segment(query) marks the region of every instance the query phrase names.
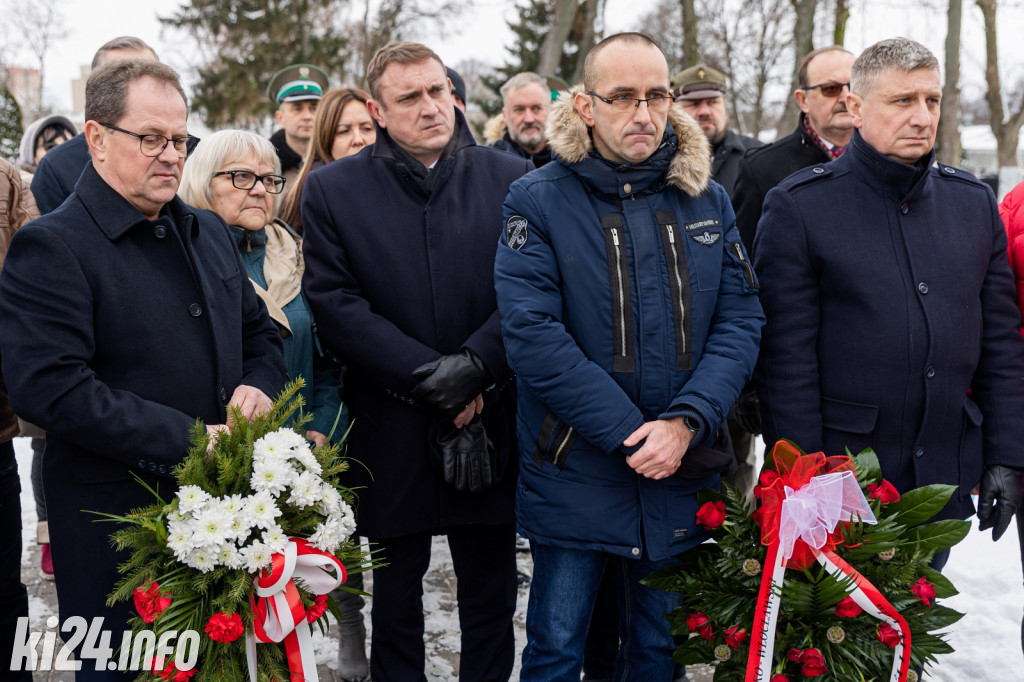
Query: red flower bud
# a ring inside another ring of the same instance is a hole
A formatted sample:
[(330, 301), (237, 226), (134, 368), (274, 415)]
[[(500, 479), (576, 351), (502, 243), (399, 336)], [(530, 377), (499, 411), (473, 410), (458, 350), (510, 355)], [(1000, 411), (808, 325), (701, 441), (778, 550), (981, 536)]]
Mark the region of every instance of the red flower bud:
[(818, 649), (808, 649), (803, 651), (801, 661), (802, 667), (801, 672), (804, 677), (816, 677), (830, 671), (824, 664), (824, 659), (821, 653)]
[(804, 650), (795, 647), (790, 649), (787, 653), (787, 657), (789, 661), (796, 662), (801, 662), (804, 652)]
[(888, 481), (883, 479), (881, 484), (873, 483), (867, 484), (867, 490), (871, 499), (879, 499), (882, 504), (894, 503), (900, 501), (900, 494), (892, 484)]
[(713, 628), (708, 618), (701, 610), (688, 616), (686, 620), (687, 626), (690, 631), (698, 633), (703, 638), (709, 640), (713, 639)]
[(725, 508), (725, 503), (721, 501), (710, 501), (703, 504), (698, 510), (696, 514), (696, 522), (709, 530), (713, 530), (718, 528), (724, 523), (726, 515)]
[(213, 641), (220, 643), (228, 643), (237, 640), (244, 632), (244, 628), (241, 617), (238, 613), (229, 614), (225, 612), (218, 612), (211, 617), (205, 626), (204, 630)]
[(327, 598), (327, 594), (315, 596), (314, 604), (309, 607), (306, 612), (306, 623), (312, 623), (321, 617), (328, 610)]
[(862, 609), (854, 600), (851, 596), (846, 596), (835, 606), (835, 615), (841, 618), (852, 618), (862, 614)]
[(926, 577), (921, 577), (910, 588), (913, 594), (919, 598), (924, 605), (929, 606), (933, 604), (936, 598), (935, 586), (928, 582)]
[(894, 648), (902, 640), (899, 632), (893, 628), (887, 623), (881, 623), (876, 630), (876, 637), (880, 642), (890, 648)]
[(148, 589), (144, 590), (141, 586), (135, 589), (133, 593), (133, 597), (136, 609), (139, 614), (145, 623), (152, 623), (158, 615), (170, 606), (172, 599), (168, 596), (162, 596), (159, 592), (159, 583), (153, 582)]
[(739, 626), (733, 626), (725, 630), (725, 641), (727, 645), (734, 649), (739, 649), (743, 642), (747, 639), (748, 633), (746, 629)]
[(781, 674), (776, 674), (772, 676), (770, 682), (790, 682), (789, 678), (785, 675), (780, 673)]

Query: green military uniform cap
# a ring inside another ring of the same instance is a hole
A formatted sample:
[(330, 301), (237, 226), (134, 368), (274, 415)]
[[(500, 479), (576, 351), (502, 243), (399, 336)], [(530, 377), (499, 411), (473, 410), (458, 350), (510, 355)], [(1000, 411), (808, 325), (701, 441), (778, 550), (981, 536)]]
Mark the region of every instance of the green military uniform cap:
[(700, 63), (684, 70), (675, 76), (671, 82), (676, 100), (691, 100), (708, 99), (724, 95), (727, 89), (727, 84), (725, 74), (704, 64)]
[(293, 64), (277, 72), (271, 79), (267, 89), (267, 95), (277, 107), (284, 102), (307, 100), (319, 100), (328, 86), (328, 75), (321, 69), (313, 65), (305, 64)]
[(568, 84), (562, 79), (556, 76), (548, 75), (540, 75), (545, 81), (551, 93), (551, 97), (552, 101), (557, 100), (559, 93), (565, 91), (569, 90)]

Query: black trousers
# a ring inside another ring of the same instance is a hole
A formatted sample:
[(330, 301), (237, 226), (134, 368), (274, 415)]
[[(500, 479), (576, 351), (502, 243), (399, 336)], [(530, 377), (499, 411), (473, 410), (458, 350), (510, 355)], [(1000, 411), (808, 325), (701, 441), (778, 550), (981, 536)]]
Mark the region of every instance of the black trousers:
[(397, 538), (369, 539), (379, 550), (387, 566), (374, 570), (372, 596), (371, 678), (376, 682), (425, 682), (424, 666), (425, 660), (423, 603), (423, 578), (429, 565), (432, 536), (439, 533), (447, 536), (456, 577), (461, 641), (459, 676), (460, 682), (506, 682), (511, 675), (515, 648), (513, 622), (517, 594), (514, 527), (508, 525), (468, 525), (449, 528), (434, 533), (427, 531)]
[[(1, 677), (6, 680), (28, 682), (32, 680), (32, 673), (27, 669), (17, 673), (9, 670), (19, 617), (28, 619), (28, 602), (26, 586), (21, 582), (22, 529), (20, 499), (21, 486), (12, 441), (0, 444), (0, 538), (4, 538), (0, 546), (0, 604), (4, 604), (0, 612), (0, 671), (7, 671)], [(37, 652), (41, 652), (41, 646), (36, 645)]]

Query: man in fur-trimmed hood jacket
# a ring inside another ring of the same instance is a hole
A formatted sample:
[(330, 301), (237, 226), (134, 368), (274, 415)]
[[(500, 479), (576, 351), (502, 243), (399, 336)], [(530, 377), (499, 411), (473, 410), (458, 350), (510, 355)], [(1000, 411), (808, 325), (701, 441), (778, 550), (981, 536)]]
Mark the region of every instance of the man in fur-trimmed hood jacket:
[(509, 363), (518, 375), (518, 432), (521, 471), (516, 500), (517, 528), (533, 543), (534, 567), (521, 681), (578, 679), (584, 632), (601, 575), (609, 560), (621, 563), (626, 598), (620, 630), (621, 646), (616, 679), (671, 680), (673, 643), (663, 614), (676, 606), (678, 595), (642, 587), (638, 580), (704, 538), (696, 523), (698, 489), (718, 484), (717, 473), (688, 448), (709, 442), (753, 369), (763, 320), (754, 275), (740, 240), (728, 195), (711, 178), (707, 138), (693, 119), (672, 106), (667, 64), (657, 45), (641, 34), (619, 34), (605, 40), (588, 54), (585, 86), (562, 95), (548, 118), (547, 138), (557, 159), (514, 183), (504, 204), (505, 224), (495, 264), (498, 305)]

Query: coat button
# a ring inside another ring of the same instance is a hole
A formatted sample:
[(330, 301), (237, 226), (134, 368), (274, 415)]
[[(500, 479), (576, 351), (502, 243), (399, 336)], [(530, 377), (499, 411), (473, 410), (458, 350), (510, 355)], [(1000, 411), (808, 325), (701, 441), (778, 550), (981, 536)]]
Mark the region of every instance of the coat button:
[(631, 551), (634, 556), (638, 556), (639, 555), (641, 550), (638, 548), (634, 547)]
[(192, 303), (189, 307), (189, 314), (194, 317), (199, 317), (203, 313), (202, 308), (200, 304), (196, 303)]
[(161, 474), (165, 474), (167, 472), (167, 468), (165, 464), (161, 464), (157, 467), (157, 471)]
[(143, 460), (139, 460), (137, 464), (137, 467), (141, 469), (145, 469), (146, 467), (146, 462)]
[(280, 331), (280, 335), (283, 339), (287, 339), (288, 338), (292, 335), (290, 331), (287, 329), (281, 329)]
[(928, 379), (931, 379), (935, 377), (936, 371), (934, 367), (935, 366), (929, 366), (926, 371), (926, 375)]
[(929, 289), (928, 285), (924, 282), (920, 282), (918, 285), (918, 291), (923, 295), (928, 293)]
[(167, 228), (163, 225), (157, 225), (154, 230), (154, 235), (158, 238), (162, 238), (166, 237), (167, 232)]
[(220, 388), (219, 396), (222, 403), (226, 403), (228, 399), (228, 395), (226, 389), (223, 387)]
[(812, 169), (815, 174), (823, 174), (826, 170), (821, 167), (816, 167)]
[(909, 213), (909, 204), (907, 203), (903, 203), (900, 208), (900, 210), (901, 214), (906, 215)]
[(955, 174), (955, 169), (951, 167), (945, 166), (944, 168), (943, 166), (943, 171), (948, 174)]
[(623, 186), (623, 191), (627, 194), (631, 192), (631, 184), (626, 182)]
[(915, 448), (914, 452), (915, 456), (919, 458), (924, 455), (924, 450), (923, 446), (919, 445)]

